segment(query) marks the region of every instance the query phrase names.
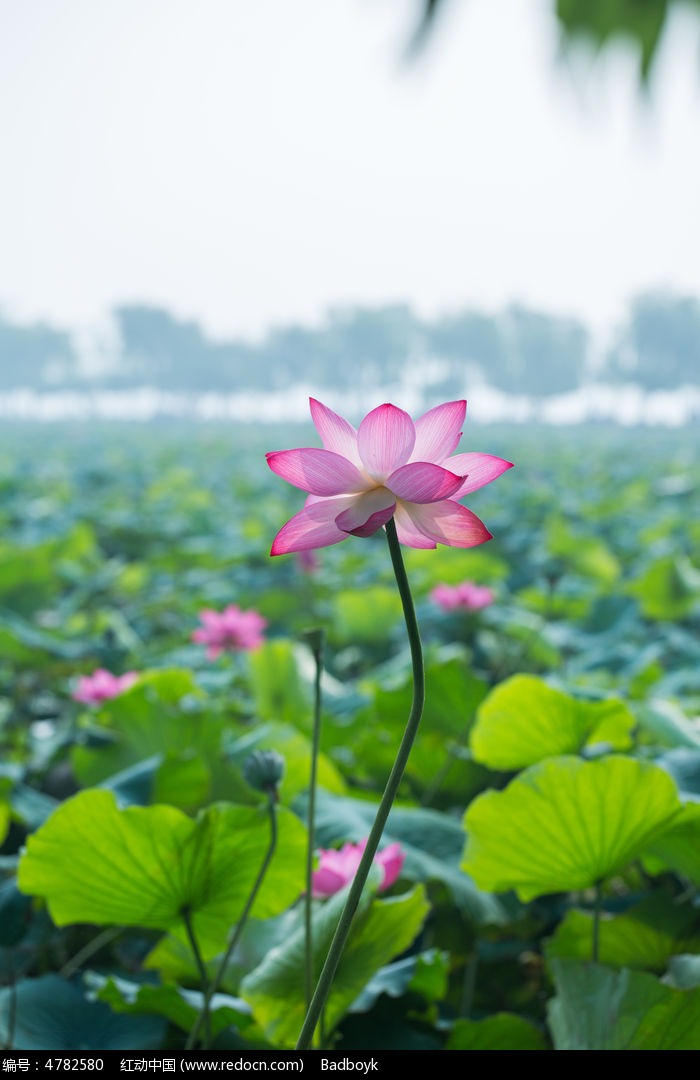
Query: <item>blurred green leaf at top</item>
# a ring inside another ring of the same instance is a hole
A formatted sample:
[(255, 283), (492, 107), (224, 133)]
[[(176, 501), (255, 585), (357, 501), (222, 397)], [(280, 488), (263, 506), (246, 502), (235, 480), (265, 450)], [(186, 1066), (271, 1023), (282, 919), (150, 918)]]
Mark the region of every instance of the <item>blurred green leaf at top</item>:
[[(566, 41), (573, 43), (586, 42), (599, 50), (626, 40), (634, 46), (639, 56), (640, 82), (646, 83), (651, 70), (666, 23), (672, 13), (682, 5), (687, 11), (695, 8), (700, 16), (700, 0), (555, 0), (554, 13)], [(423, 13), (412, 43), (414, 50), (424, 45), (439, 16), (448, 6), (448, 0), (423, 0)]]

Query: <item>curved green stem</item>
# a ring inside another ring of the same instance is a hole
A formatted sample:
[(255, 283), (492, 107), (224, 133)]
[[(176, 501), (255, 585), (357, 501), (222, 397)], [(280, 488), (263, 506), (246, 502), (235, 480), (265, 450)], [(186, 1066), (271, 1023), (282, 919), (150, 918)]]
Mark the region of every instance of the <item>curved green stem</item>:
[(352, 883), (322, 970), (296, 1046), (296, 1050), (306, 1050), (311, 1044), (316, 1026), (330, 993), (335, 973), (343, 951), (359, 901), (402, 779), (422, 715), (425, 694), (422, 646), (412, 598), (394, 522), (393, 518), (385, 525), (392, 563), (401, 599), (411, 652), (413, 679), (413, 700), (406, 727), (357, 871)]
[(204, 999), (202, 1009), (191, 1031), (184, 1050), (191, 1050), (195, 1046), (201, 1028), (205, 1024), (205, 1039), (207, 1046), (211, 1038), (206, 1031), (208, 1025), (211, 1001), (218, 991), (233, 953), (239, 942), (256, 897), (276, 849), (277, 841), (276, 790), (268, 794), (268, 810), (270, 822), (270, 841), (264, 859), (235, 930), (214, 977), (204, 991)]
[(68, 979), (81, 967), (83, 963), (97, 952), (104, 946), (117, 938), (123, 931), (124, 927), (108, 927), (89, 942), (64, 964), (59, 973), (62, 978)]
[(201, 1015), (205, 1030), (205, 1046), (208, 1047), (211, 1041), (211, 1034), (209, 1006), (210, 995), (207, 972), (196, 937), (192, 920), (190, 909), (186, 907), (182, 911), (182, 917), (195, 961), (199, 972), (202, 992), (204, 996), (204, 1006)]

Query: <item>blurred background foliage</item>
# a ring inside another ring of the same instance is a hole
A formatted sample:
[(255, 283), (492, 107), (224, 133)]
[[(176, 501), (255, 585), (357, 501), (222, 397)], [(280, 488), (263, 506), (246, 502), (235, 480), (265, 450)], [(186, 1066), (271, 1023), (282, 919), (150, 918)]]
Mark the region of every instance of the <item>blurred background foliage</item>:
[[(640, 78), (644, 83), (649, 77), (666, 24), (675, 10), (682, 7), (700, 14), (700, 0), (556, 0), (553, 7), (566, 44), (588, 44), (599, 50), (622, 40), (633, 45), (638, 54)], [(422, 20), (416, 35), (416, 45), (425, 43), (438, 17), (449, 5), (450, 0), (424, 0)]]

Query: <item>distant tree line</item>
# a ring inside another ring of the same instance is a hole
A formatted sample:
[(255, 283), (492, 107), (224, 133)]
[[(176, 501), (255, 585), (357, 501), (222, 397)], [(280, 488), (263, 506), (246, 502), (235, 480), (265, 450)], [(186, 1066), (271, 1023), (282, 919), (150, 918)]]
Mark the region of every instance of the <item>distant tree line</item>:
[(494, 314), (472, 309), (430, 320), (421, 319), (407, 306), (333, 309), (319, 328), (291, 325), (274, 329), (259, 343), (211, 340), (196, 322), (182, 320), (164, 309), (146, 305), (125, 305), (114, 310), (119, 346), (109, 364), (87, 376), (82, 357), (68, 333), (43, 323), (22, 326), (0, 315), (0, 391), (20, 387), (106, 388), (117, 389), (146, 385), (186, 392), (265, 390), (282, 390), (295, 385), (338, 389), (404, 382), (408, 373), (434, 395), (461, 396), (479, 380), (508, 393), (540, 397), (574, 390), (592, 379), (614, 383), (634, 382), (651, 391), (700, 384), (700, 301), (657, 290), (637, 297), (608, 347), (601, 367), (593, 368), (591, 335), (583, 322), (514, 305)]

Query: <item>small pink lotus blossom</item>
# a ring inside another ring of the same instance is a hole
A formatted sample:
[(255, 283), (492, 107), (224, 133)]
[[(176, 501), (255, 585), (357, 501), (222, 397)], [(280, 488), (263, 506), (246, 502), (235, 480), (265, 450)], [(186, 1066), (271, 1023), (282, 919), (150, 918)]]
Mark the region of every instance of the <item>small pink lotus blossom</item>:
[(206, 609), (199, 613), (202, 625), (193, 632), (191, 640), (207, 645), (207, 657), (214, 661), (224, 650), (254, 650), (264, 642), (263, 631), (267, 625), (267, 620), (256, 611), (244, 611), (235, 605), (229, 605), (221, 612)]
[(438, 543), (463, 548), (479, 545), (492, 537), (480, 519), (457, 500), (499, 477), (512, 463), (485, 453), (468, 452), (451, 456), (459, 443), (466, 411), (466, 400), (448, 402), (428, 411), (415, 422), (407, 413), (391, 404), (383, 404), (369, 413), (357, 428), (312, 397), (310, 404), (312, 417), (324, 448), (301, 448), (268, 453), (266, 457), (271, 470), (308, 494), (305, 507), (284, 525), (273, 541), (272, 556), (337, 544), (351, 536), (371, 536), (394, 517), (399, 542), (414, 548), (435, 548)]
[[(357, 844), (346, 843), (340, 850), (330, 849), (320, 851), (319, 864), (312, 877), (312, 894), (314, 898), (328, 897), (338, 892), (354, 878), (367, 842), (363, 840)], [(375, 856), (374, 863), (382, 868), (383, 876), (378, 888), (380, 892), (386, 890), (397, 880), (403, 865), (405, 856), (400, 844), (396, 842), (389, 845)]]
[(440, 584), (433, 589), (430, 595), (432, 600), (445, 611), (465, 610), (470, 611), (475, 611), (490, 605), (495, 600), (495, 593), (487, 586), (482, 586), (466, 581), (455, 586)]
[(72, 695), (73, 699), (82, 703), (96, 706), (109, 699), (116, 697), (131, 687), (138, 677), (138, 672), (129, 671), (119, 677), (104, 669), (98, 669), (91, 675), (81, 676)]

